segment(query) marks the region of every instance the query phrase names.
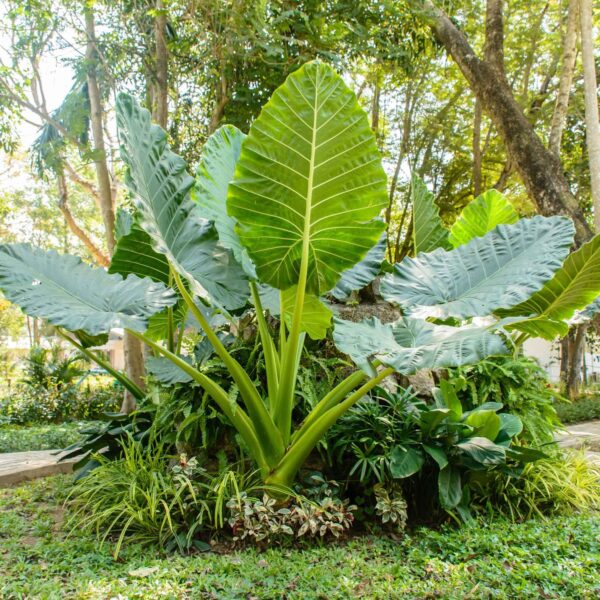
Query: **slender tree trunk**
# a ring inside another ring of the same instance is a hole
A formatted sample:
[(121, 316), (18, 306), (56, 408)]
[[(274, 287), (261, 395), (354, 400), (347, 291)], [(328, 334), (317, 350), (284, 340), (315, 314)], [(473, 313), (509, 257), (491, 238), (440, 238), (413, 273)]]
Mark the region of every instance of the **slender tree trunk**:
[(168, 51), (166, 43), (166, 32), (167, 18), (163, 0), (157, 0), (156, 5), (157, 14), (154, 22), (155, 38), (155, 67), (156, 71), (155, 75), (156, 79), (155, 93), (153, 95), (153, 118), (164, 130), (167, 126), (168, 112)]
[(429, 0), (422, 0), (421, 17), (428, 23), (437, 39), (441, 42), (455, 61), (468, 82), (475, 95), (481, 102), (483, 110), (489, 115), (505, 144), (508, 152), (529, 194), (535, 203), (539, 212), (544, 215), (565, 215), (574, 219), (577, 241), (580, 244), (591, 238), (592, 232), (576, 199), (571, 193), (562, 171), (559, 159), (543, 145), (514, 96), (508, 83), (503, 75), (502, 30), (502, 0), (489, 0), (488, 5), (486, 31), (488, 60), (482, 60), (474, 52), (463, 33), (455, 25), (446, 14)]
[(594, 220), (596, 231), (600, 233), (600, 122), (598, 104), (598, 94), (595, 65), (592, 14), (592, 0), (580, 0), (580, 15), (582, 56), (584, 79), (585, 105), (586, 135), (591, 184), (591, 193), (594, 212)]
[(573, 400), (578, 396), (581, 380), (581, 372), (585, 342), (585, 338), (588, 325), (586, 322), (575, 327), (572, 335), (569, 339), (569, 365), (567, 379), (567, 394), (569, 399)]
[(115, 218), (114, 199), (112, 195), (109, 170), (107, 165), (106, 150), (104, 142), (103, 123), (103, 112), (102, 101), (96, 72), (98, 60), (96, 45), (94, 14), (88, 4), (85, 10), (85, 17), (87, 41), (86, 50), (87, 80), (90, 105), (90, 117), (93, 140), (94, 160), (98, 184), (98, 190), (100, 198), (102, 215), (109, 254), (112, 255), (115, 246), (114, 227)]
[(84, 230), (77, 224), (71, 212), (68, 202), (68, 189), (65, 175), (61, 172), (57, 172), (57, 180), (59, 195), (59, 208), (70, 231), (80, 240), (93, 256), (95, 262), (101, 266), (107, 267), (110, 261), (94, 243)]
[(557, 157), (560, 156), (560, 152), (562, 136), (566, 122), (570, 94), (577, 54), (578, 8), (579, 0), (570, 0), (568, 8), (567, 26), (563, 44), (563, 50), (562, 67), (554, 111), (552, 117), (548, 144), (549, 148)]
[(475, 197), (479, 196), (482, 191), (482, 163), (481, 140), (481, 130), (482, 110), (481, 103), (477, 98), (475, 102), (472, 145), (473, 155), (473, 193)]

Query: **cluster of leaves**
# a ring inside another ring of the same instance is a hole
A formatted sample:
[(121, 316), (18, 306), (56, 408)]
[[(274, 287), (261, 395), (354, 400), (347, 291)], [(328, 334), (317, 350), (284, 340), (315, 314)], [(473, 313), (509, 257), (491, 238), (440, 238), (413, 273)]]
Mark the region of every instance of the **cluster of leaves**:
[(556, 428), (560, 425), (556, 410), (556, 402), (563, 400), (548, 381), (545, 371), (532, 359), (522, 355), (491, 357), (472, 365), (451, 369), (450, 380), (461, 402), (468, 410), (489, 402), (501, 402), (504, 406), (503, 411), (517, 415), (523, 423), (523, 429), (518, 438), (537, 445), (552, 442)]
[(285, 505), (279, 505), (276, 499), (266, 494), (260, 499), (248, 497), (245, 492), (230, 499), (227, 504), (230, 514), (228, 522), (232, 529), (235, 541), (250, 541), (259, 545), (270, 545), (274, 543), (288, 542), (296, 538), (310, 538), (341, 537), (352, 525), (354, 520), (353, 511), (356, 507), (349, 506), (347, 502), (337, 501), (330, 497), (323, 498), (318, 502), (298, 497)]

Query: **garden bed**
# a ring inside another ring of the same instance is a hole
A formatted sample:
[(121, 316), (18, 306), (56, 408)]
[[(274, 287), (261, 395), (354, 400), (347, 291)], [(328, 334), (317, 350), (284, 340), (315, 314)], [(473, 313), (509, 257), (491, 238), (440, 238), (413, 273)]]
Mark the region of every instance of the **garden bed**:
[(0, 453), (17, 452), (60, 449), (65, 448), (81, 438), (79, 431), (90, 424), (89, 422), (71, 422), (60, 424), (43, 424), (30, 426), (0, 425)]
[(0, 491), (0, 556), (3, 572), (0, 587), (0, 597), (55, 598), (159, 597), (172, 598), (349, 598), (495, 597), (593, 598), (600, 594), (600, 519), (592, 514), (513, 524), (499, 519), (464, 528), (445, 527), (440, 530), (420, 529), (398, 539), (371, 536), (355, 537), (351, 541), (297, 549), (273, 549), (263, 552), (251, 549), (225, 554), (166, 555), (152, 548), (127, 545), (116, 562), (112, 557), (112, 543), (100, 545), (93, 537), (77, 533), (67, 537), (62, 504), (72, 480), (66, 476), (59, 476)]

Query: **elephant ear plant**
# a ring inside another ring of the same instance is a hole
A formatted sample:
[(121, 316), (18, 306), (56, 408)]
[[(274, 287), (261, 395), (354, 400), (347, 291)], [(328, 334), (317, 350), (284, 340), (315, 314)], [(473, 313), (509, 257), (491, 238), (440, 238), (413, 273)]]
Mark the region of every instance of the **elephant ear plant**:
[[(367, 118), (343, 80), (329, 66), (313, 61), (292, 74), (267, 103), (246, 136), (230, 125), (220, 129), (208, 141), (195, 181), (187, 172), (185, 162), (168, 148), (165, 132), (151, 123), (149, 113), (126, 94), (118, 97), (117, 120), (127, 182), (135, 205), (134, 223), (119, 241), (109, 274), (75, 259), (21, 245), (0, 246), (0, 286), (8, 299), (57, 326), (64, 336), (94, 358), (89, 337), (107, 333), (113, 327), (125, 328), (181, 371), (178, 381), (193, 380), (210, 395), (238, 432), (267, 484), (288, 487), (311, 451), (339, 417), (392, 372), (411, 373), (418, 369), (455, 366), (507, 351), (501, 326), (517, 322), (520, 316), (474, 324), (472, 317), (488, 316), (500, 309), (508, 310), (524, 302), (550, 279), (567, 255), (573, 239), (573, 227), (569, 219), (536, 217), (500, 227), (453, 250), (440, 248), (403, 261), (381, 284), (385, 297), (403, 307), (404, 315), (398, 322), (384, 324), (374, 318), (356, 324), (335, 318), (333, 337), (339, 349), (353, 358), (359, 368), (327, 393), (298, 427), (292, 422), (298, 367), (305, 336), (323, 338), (332, 324), (332, 311), (323, 297), (346, 294), (373, 272), (373, 256), (381, 256), (383, 223), (379, 218), (387, 203), (386, 178)], [(263, 395), (211, 326), (211, 310), (233, 322), (253, 304), (267, 371), (267, 394)], [(180, 353), (180, 341), (188, 318), (192, 316), (226, 367), (240, 395), (233, 396)], [(281, 315), (277, 333), (271, 331), (264, 308)], [(114, 374), (132, 390), (136, 386), (121, 373)]]

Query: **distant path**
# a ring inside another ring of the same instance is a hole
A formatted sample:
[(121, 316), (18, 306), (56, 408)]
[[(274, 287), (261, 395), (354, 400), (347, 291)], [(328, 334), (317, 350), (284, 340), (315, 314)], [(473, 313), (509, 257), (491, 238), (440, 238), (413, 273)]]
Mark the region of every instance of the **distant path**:
[(38, 451), (7, 453), (0, 453), (0, 487), (6, 487), (18, 483), (41, 477), (62, 473), (72, 473), (74, 460), (58, 463), (59, 455), (54, 455), (52, 450)]
[(576, 449), (585, 448), (586, 454), (591, 461), (600, 465), (600, 419), (571, 425), (566, 427), (566, 432), (557, 435), (557, 439), (560, 446), (564, 448), (571, 448)]

